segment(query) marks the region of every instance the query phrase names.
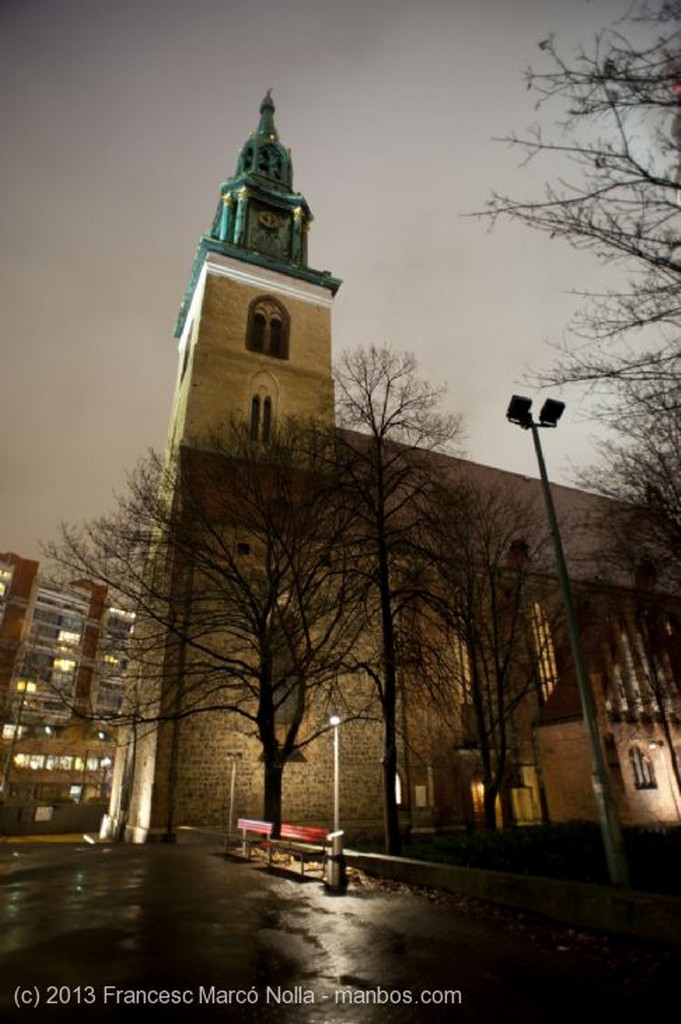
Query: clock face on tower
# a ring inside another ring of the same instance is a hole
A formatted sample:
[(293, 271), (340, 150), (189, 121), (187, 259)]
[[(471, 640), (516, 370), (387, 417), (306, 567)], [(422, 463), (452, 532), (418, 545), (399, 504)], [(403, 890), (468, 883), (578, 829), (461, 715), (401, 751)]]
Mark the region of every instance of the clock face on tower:
[(290, 254), (291, 248), (291, 217), (287, 212), (275, 210), (253, 204), (249, 209), (247, 233), (247, 246), (265, 255), (287, 258)]

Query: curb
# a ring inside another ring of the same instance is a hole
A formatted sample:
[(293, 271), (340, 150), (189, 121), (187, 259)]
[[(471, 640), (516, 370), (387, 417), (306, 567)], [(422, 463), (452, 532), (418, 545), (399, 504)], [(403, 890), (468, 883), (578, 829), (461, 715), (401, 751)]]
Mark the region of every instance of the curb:
[(526, 876), (474, 868), (467, 868), (378, 854), (367, 854), (345, 849), (346, 862), (372, 876), (419, 886), (454, 892), (552, 918), (576, 927), (600, 930), (681, 947), (681, 899), (657, 894), (535, 876)]

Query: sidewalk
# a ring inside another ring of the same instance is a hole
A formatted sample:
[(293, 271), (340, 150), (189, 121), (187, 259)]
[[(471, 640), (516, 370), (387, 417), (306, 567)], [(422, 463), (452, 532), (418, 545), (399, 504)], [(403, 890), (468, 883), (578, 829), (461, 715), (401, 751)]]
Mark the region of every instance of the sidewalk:
[(86, 841), (98, 842), (99, 840), (93, 836), (86, 840), (84, 834), (49, 834), (18, 836), (0, 836), (0, 844), (5, 843), (13, 844), (32, 843), (59, 843), (74, 844)]
[(530, 930), (509, 929), (504, 916), (484, 908), (472, 915), (452, 899), (440, 904), (409, 891), (389, 892), (352, 886), (344, 896), (329, 895), (318, 879), (273, 872), (200, 845), (94, 845), (15, 843), (0, 846), (0, 933), (3, 953), (0, 962), (0, 1017), (4, 1022), (33, 1018), (41, 1022), (132, 1021), (153, 1006), (177, 1020), (256, 1022), (287, 1024), (439, 1024), (453, 1021), (569, 1024), (599, 1008), (623, 1019), (676, 991), (681, 962), (671, 954), (662, 954), (643, 971), (641, 957), (583, 947), (566, 929), (549, 930), (544, 948), (538, 947)]

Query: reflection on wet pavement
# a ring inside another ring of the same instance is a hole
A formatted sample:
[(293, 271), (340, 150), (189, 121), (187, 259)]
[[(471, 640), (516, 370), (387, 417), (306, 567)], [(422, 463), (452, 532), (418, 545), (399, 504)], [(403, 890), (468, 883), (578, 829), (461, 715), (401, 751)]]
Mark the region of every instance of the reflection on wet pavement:
[(175, 1019), (292, 1022), (308, 1024), (468, 1021), (571, 1021), (602, 1003), (613, 1014), (624, 1002), (623, 993), (577, 954), (538, 948), (501, 927), (497, 921), (466, 917), (447, 906), (435, 906), (408, 893), (369, 892), (351, 887), (343, 897), (329, 894), (319, 882), (272, 874), (251, 864), (227, 860), (217, 851), (181, 846), (29, 846), (0, 847), (1, 911), (0, 1011), (4, 1020), (132, 1020), (152, 1006)]

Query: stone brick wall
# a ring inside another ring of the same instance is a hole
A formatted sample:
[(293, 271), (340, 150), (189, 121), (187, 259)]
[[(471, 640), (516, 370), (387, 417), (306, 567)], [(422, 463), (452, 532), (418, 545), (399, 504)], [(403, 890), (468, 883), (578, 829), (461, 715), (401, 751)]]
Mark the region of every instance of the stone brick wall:
[[(247, 420), (254, 386), (260, 380), (265, 381), (274, 404), (275, 415), (281, 422), (293, 417), (331, 420), (333, 413), (333, 390), (331, 368), (331, 323), (328, 297), (322, 288), (298, 282), (293, 292), (285, 288), (282, 275), (258, 270), (262, 283), (247, 283), (229, 276), (231, 261), (221, 257), (213, 256), (222, 265), (220, 274), (209, 272), (206, 278), (202, 305), (194, 320), (190, 319), (192, 343), (187, 370), (176, 392), (171, 429), (174, 439), (198, 443), (219, 436), (232, 417)], [(249, 302), (264, 294), (274, 294), (285, 307), (290, 318), (289, 358), (281, 359), (247, 350), (246, 343)]]
[[(214, 711), (187, 717), (159, 728), (153, 796), (152, 830), (163, 831), (168, 820), (171, 800), (173, 828), (184, 825), (229, 828), (230, 810), (233, 823), (240, 816), (261, 818), (263, 811), (263, 765), (260, 742), (247, 730), (248, 724), (235, 713)], [(352, 718), (353, 699), (345, 687), (346, 717), (340, 727), (340, 824), (352, 838), (380, 831), (382, 819), (381, 742), (382, 729), (376, 720)], [(286, 766), (283, 773), (282, 818), (287, 821), (331, 827), (333, 820), (333, 737), (330, 728), (304, 747)], [(358, 694), (356, 706), (366, 708), (366, 693)]]
[(561, 822), (578, 819), (597, 821), (597, 810), (591, 780), (591, 760), (584, 723), (580, 719), (543, 726), (538, 732), (538, 744), (547, 804), (550, 820), (554, 822)]

